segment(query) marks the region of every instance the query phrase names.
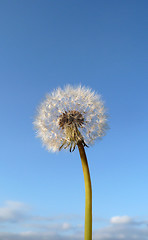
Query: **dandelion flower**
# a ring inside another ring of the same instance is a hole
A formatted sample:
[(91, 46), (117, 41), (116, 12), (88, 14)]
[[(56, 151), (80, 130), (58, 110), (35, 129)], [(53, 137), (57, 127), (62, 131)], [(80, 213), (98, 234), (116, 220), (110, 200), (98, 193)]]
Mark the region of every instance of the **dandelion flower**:
[(91, 181), (87, 159), (84, 148), (85, 147), (93, 144), (95, 140), (104, 136), (107, 128), (107, 117), (103, 102), (100, 96), (88, 88), (80, 86), (74, 88), (69, 85), (62, 90), (61, 88), (55, 89), (52, 93), (47, 95), (45, 100), (41, 104), (38, 109), (38, 113), (34, 122), (35, 127), (37, 130), (37, 136), (40, 137), (43, 143), (47, 149), (54, 152), (62, 149), (62, 148), (71, 150), (70, 152), (75, 150), (75, 147), (78, 146), (79, 151), (83, 170), (85, 186), (85, 227), (84, 240), (92, 240), (92, 194)]
[(107, 128), (107, 118), (105, 112), (104, 104), (100, 96), (91, 91), (89, 88), (79, 86), (79, 87), (66, 86), (65, 89), (58, 88), (50, 94), (47, 95), (45, 101), (39, 106), (38, 113), (34, 123), (35, 127), (37, 130), (37, 135), (42, 141), (48, 150), (55, 151), (61, 150), (63, 148), (69, 148), (72, 152), (78, 143), (78, 142), (82, 142), (83, 146), (93, 145), (95, 139), (100, 138), (105, 135), (105, 132)]

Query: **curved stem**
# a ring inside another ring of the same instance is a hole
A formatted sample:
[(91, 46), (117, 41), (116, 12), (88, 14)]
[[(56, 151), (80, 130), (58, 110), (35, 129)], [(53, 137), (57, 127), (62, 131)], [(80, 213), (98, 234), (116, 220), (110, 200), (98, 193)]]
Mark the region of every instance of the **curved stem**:
[(85, 152), (84, 147), (82, 143), (78, 143), (78, 147), (81, 159), (83, 171), (84, 176), (85, 188), (85, 229), (84, 240), (92, 240), (92, 193), (91, 182), (89, 170), (87, 159)]

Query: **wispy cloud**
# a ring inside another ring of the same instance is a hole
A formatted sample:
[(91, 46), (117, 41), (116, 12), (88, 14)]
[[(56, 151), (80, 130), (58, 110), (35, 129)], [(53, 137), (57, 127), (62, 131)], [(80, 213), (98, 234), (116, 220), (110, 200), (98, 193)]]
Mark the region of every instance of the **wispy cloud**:
[(55, 233), (59, 235), (64, 233), (68, 233), (71, 234), (77, 231), (82, 231), (83, 227), (81, 224), (73, 224), (70, 222), (78, 220), (79, 216), (74, 215), (64, 216), (41, 216), (32, 214), (31, 208), (27, 205), (21, 202), (10, 201), (6, 201), (2, 207), (0, 207), (0, 229), (6, 230), (5, 231), (5, 233), (1, 233), (2, 239), (4, 239), (6, 234), (6, 238), (10, 239), (12, 238), (13, 240), (14, 234), (8, 234), (9, 229), (16, 228), (20, 231), (17, 233), (15, 235), (16, 238), (18, 236), (19, 239), (24, 238), (22, 239), (27, 238), (28, 240), (28, 236), (32, 238), (37, 235), (42, 235), (43, 238), (45, 234), (55, 236)]
[[(0, 236), (0, 240), (50, 240), (83, 240), (83, 224), (77, 224), (75, 223), (80, 221), (79, 216), (55, 216), (56, 217), (48, 216), (36, 216), (32, 214), (30, 207), (23, 203), (19, 202), (7, 201), (0, 209), (0, 230), (1, 228)], [(132, 217), (128, 216), (113, 216), (110, 220), (106, 221), (106, 227), (94, 230), (93, 235), (94, 240), (148, 240), (148, 226), (147, 221)], [(11, 228), (9, 228), (10, 225), (16, 227), (17, 231), (16, 233), (10, 231)], [(102, 221), (104, 222), (104, 218)]]
[(19, 222), (24, 220), (27, 216), (27, 211), (29, 210), (27, 206), (24, 203), (11, 201), (6, 201), (3, 207), (0, 208), (0, 222)]
[(140, 240), (147, 240), (148, 238), (148, 232), (147, 221), (143, 220), (144, 221), (138, 220), (137, 216), (136, 218), (128, 216), (115, 216), (110, 219), (110, 225), (100, 229), (94, 231), (94, 239), (97, 240)]
[[(96, 240), (147, 240), (148, 238), (148, 230), (145, 226), (145, 228), (141, 228), (125, 227), (120, 228), (114, 225), (95, 231), (93, 235), (93, 239)], [(17, 234), (11, 233), (0, 233), (0, 239), (5, 240), (53, 240), (83, 240), (83, 233), (78, 233), (78, 232), (74, 234), (63, 234), (48, 232), (22, 232), (20, 233), (15, 233)]]
[(123, 225), (111, 225), (104, 228), (98, 230), (94, 232), (94, 239), (97, 240), (133, 240), (147, 240), (148, 238), (148, 229), (146, 225), (142, 227), (129, 225), (127, 223), (126, 225), (122, 224)]

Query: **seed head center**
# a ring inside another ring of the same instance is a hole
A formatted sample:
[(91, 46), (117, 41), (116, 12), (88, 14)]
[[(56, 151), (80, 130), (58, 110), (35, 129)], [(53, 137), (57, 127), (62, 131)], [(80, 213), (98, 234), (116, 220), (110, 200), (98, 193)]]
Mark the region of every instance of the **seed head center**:
[(73, 111), (68, 111), (68, 112), (66, 111), (60, 115), (59, 120), (59, 126), (63, 129), (67, 126), (71, 126), (69, 125), (73, 124), (77, 127), (81, 127), (82, 126), (84, 122), (84, 118), (81, 113), (75, 110), (71, 110)]

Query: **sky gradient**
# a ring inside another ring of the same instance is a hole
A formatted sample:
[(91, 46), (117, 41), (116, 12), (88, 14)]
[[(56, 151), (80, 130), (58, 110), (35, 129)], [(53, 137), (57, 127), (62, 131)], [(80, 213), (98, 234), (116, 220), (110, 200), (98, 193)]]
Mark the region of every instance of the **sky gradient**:
[(94, 146), (86, 149), (92, 181), (93, 195), (93, 240), (148, 240), (148, 209), (147, 205), (148, 193), (147, 189), (148, 175), (148, 153), (147, 149), (148, 141), (148, 16), (148, 2), (144, 0), (104, 0), (95, 0), (91, 1), (85, 0), (38, 0), (34, 1), (16, 0), (0, 0), (0, 101), (1, 116), (0, 133), (0, 147), (0, 240), (65, 240), (83, 240), (85, 200), (84, 183), (81, 163), (77, 148), (72, 154), (65, 150), (54, 154), (45, 150), (40, 140), (36, 138), (33, 123), (37, 107), (44, 98), (47, 93), (58, 87), (62, 87), (67, 84), (87, 86), (101, 95), (108, 110), (110, 128), (104, 138), (100, 141), (96, 141)]

